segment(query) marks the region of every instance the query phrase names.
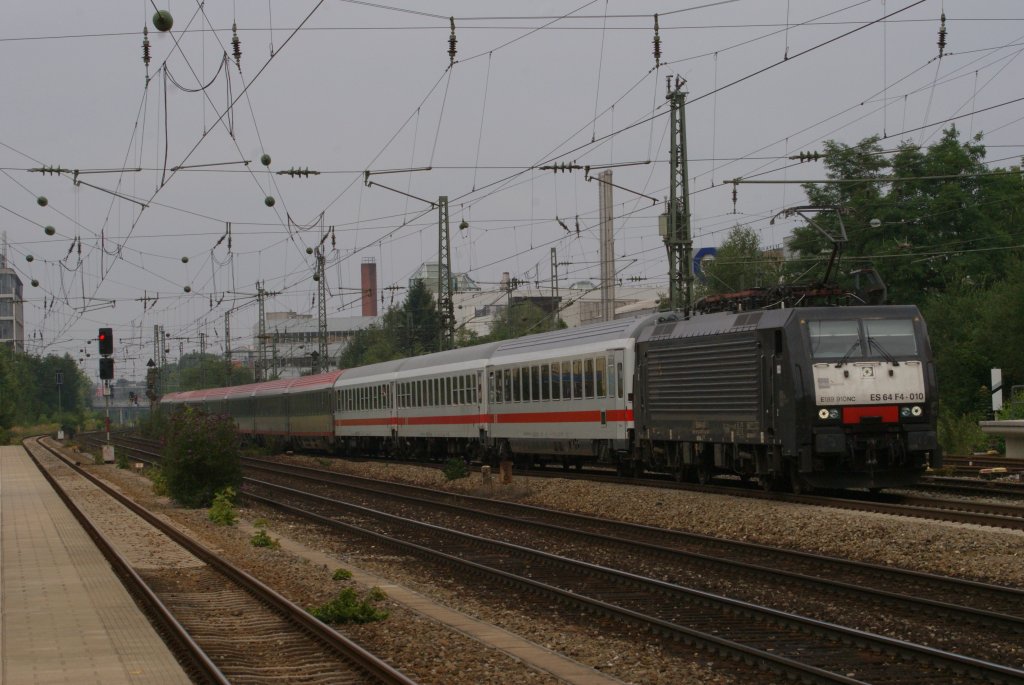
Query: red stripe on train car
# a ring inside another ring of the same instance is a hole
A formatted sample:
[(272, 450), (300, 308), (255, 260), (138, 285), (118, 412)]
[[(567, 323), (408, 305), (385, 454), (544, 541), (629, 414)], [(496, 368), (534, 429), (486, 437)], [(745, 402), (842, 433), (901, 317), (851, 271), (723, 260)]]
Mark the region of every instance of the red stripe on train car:
[(842, 412), (842, 422), (845, 424), (859, 424), (865, 422), (898, 423), (898, 407), (894, 405), (877, 405), (875, 406), (865, 406), (843, 407)]
[[(401, 426), (495, 424), (530, 423), (550, 424), (557, 423), (599, 423), (601, 419), (601, 410), (583, 410), (567, 412), (534, 412), (467, 415), (447, 415), (414, 417), (351, 419), (337, 419), (334, 424), (341, 427), (370, 426)], [(633, 410), (610, 410), (605, 412), (605, 422), (625, 422), (633, 420)]]
[(335, 419), (335, 426), (372, 426), (391, 425), (396, 423), (395, 419), (388, 417), (383, 418), (357, 419)]

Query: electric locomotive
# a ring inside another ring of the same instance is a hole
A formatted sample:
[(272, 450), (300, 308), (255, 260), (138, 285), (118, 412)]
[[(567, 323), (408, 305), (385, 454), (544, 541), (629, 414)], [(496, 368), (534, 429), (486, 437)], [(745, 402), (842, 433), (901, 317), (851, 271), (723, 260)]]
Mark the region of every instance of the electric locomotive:
[(942, 464), (936, 436), (937, 396), (935, 371), (925, 323), (915, 306), (863, 306), (855, 307), (810, 307), (696, 315), (687, 319), (665, 315), (637, 335), (634, 410), (635, 446), (630, 458), (648, 468), (666, 470), (704, 482), (716, 473), (735, 473), (744, 478), (755, 477), (767, 488), (883, 488), (913, 483), (928, 467)]

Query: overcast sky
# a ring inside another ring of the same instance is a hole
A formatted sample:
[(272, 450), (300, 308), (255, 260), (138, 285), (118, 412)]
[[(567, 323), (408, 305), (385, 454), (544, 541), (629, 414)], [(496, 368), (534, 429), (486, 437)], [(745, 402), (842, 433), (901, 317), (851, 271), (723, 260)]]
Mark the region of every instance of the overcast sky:
[[(889, 149), (904, 141), (933, 143), (951, 117), (964, 135), (983, 132), (991, 166), (1017, 165), (1024, 150), (1024, 3), (1019, 0), (760, 0), (648, 2), (639, 0), (358, 2), (338, 0), (182, 0), (69, 3), (63, 0), (5, 0), (0, 16), (0, 227), (6, 232), (8, 261), (25, 283), (26, 344), (33, 352), (78, 354), (102, 324), (116, 328), (118, 377), (141, 378), (151, 353), (153, 325), (159, 324), (188, 351), (198, 348), (199, 332), (207, 333), (208, 351), (222, 353), (224, 313), (231, 310), (233, 348), (251, 343), (257, 280), (277, 294), (266, 309), (316, 314), (312, 248), (332, 226), (334, 237), (325, 239), (329, 316), (359, 316), (359, 264), (375, 259), (386, 304), (402, 299), (409, 274), (438, 255), (437, 214), (426, 202), (449, 196), (453, 269), (493, 289), (503, 272), (550, 287), (550, 247), (557, 248), (562, 285), (598, 277), (597, 186), (578, 171), (557, 174), (537, 167), (551, 163), (614, 164), (615, 204), (617, 270), (625, 282), (667, 289), (666, 253), (657, 233), (657, 217), (669, 188), (666, 75), (686, 79), (689, 171), (695, 248), (718, 245), (737, 222), (758, 230), (763, 246), (779, 244), (794, 224), (769, 218), (804, 199), (798, 185), (740, 186), (734, 209), (730, 179), (744, 177), (785, 180), (822, 178), (822, 165), (787, 159), (831, 139), (850, 144), (877, 133)], [(154, 8), (170, 10), (175, 24), (168, 34), (153, 29)], [(370, 180), (414, 197), (364, 182), (363, 172), (420, 168), (431, 170), (371, 175)], [(653, 57), (654, 13), (660, 15), (661, 65)], [(149, 26), (152, 62), (142, 63), (142, 27)], [(450, 15), (455, 17), (457, 55), (449, 66)], [(939, 60), (940, 13), (946, 11), (946, 54)], [(242, 44), (240, 70), (232, 57), (232, 23)], [(305, 178), (276, 174), (293, 167), (321, 172)], [(47, 174), (32, 171), (46, 166), (83, 172)], [(95, 354), (82, 368), (95, 377)]]

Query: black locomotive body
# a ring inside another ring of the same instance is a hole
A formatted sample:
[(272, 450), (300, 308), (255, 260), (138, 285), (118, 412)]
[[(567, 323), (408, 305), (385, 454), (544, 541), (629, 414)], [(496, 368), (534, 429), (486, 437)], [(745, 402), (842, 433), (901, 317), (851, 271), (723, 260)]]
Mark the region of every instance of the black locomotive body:
[(648, 468), (666, 470), (705, 481), (717, 472), (757, 478), (767, 487), (815, 488), (890, 487), (914, 482), (929, 465), (936, 466), (942, 461), (936, 438), (937, 393), (934, 367), (925, 323), (914, 306), (864, 306), (860, 307), (814, 307), (707, 314), (685, 319), (668, 318), (645, 328), (637, 337), (634, 391), (635, 457)]

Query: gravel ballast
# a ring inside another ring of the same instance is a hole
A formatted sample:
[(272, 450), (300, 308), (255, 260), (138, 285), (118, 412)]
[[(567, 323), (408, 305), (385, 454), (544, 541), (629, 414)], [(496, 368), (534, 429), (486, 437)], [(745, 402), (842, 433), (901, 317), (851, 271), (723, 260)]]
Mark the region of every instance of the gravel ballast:
[[(926, 521), (700, 493), (516, 475), (512, 484), (483, 488), (479, 474), (448, 482), (438, 469), (377, 462), (354, 462), (284, 455), (280, 460), (360, 475), (634, 522), (1023, 587), (1022, 535), (1016, 532)], [(337, 558), (339, 566), (358, 567), (427, 595), (440, 603), (499, 626), (628, 683), (719, 683), (748, 682), (746, 676), (728, 677), (735, 667), (717, 668), (713, 657), (699, 651), (681, 648), (669, 655), (643, 634), (622, 638), (607, 634), (595, 620), (580, 626), (555, 608), (547, 615), (517, 611), (514, 604), (479, 598), (458, 584), (426, 574), (414, 560), (389, 555), (263, 509), (240, 509), (246, 520), (266, 519), (270, 536), (291, 538)], [(341, 631), (425, 683), (546, 683), (559, 681), (401, 606), (388, 600), (389, 619), (381, 623), (342, 627)], [(255, 549), (240, 529), (215, 526), (206, 519), (206, 511), (186, 511), (152, 495), (146, 478), (106, 465), (93, 469), (141, 502), (195, 531), (210, 546), (220, 549), (298, 603), (310, 607), (330, 599), (339, 587), (330, 577), (334, 570), (279, 550)]]

